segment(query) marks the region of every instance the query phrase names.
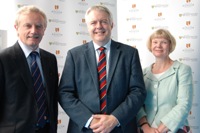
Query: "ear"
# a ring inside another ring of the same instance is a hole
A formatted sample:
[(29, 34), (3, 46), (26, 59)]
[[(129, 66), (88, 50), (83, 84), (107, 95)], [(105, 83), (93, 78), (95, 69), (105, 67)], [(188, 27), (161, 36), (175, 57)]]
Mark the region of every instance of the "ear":
[(18, 26), (16, 25), (14, 25), (14, 27), (17, 31), (18, 30)]
[(111, 29), (113, 29), (113, 25), (114, 25), (112, 21), (111, 25)]

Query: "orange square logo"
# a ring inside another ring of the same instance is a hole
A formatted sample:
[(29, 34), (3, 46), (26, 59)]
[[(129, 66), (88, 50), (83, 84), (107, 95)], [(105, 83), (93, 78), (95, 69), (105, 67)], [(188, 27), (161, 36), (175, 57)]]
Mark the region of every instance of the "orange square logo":
[(132, 25), (132, 29), (136, 29), (136, 25)]
[(136, 8), (136, 4), (132, 4), (132, 8)]
[(190, 3), (192, 1), (190, 0), (186, 0), (186, 3)]
[(83, 40), (82, 43), (85, 44), (88, 42), (85, 40)]
[(82, 22), (85, 23), (85, 19), (82, 19)]
[(55, 28), (55, 32), (59, 32), (61, 30), (59, 28)]
[(56, 10), (60, 9), (59, 8), (59, 5), (55, 5), (54, 8)]
[(192, 23), (190, 21), (186, 21), (186, 25), (188, 26)]
[(162, 12), (159, 12), (158, 15), (158, 17), (161, 17), (162, 16)]
[(185, 45), (187, 46), (185, 47), (190, 48), (191, 46), (191, 44), (189, 43)]
[(60, 54), (60, 50), (57, 50), (55, 51), (56, 55)]

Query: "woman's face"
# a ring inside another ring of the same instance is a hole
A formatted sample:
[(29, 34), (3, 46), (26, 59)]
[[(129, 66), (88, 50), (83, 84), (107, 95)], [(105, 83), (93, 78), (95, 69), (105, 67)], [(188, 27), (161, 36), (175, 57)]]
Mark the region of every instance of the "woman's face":
[(170, 53), (169, 54), (170, 48), (170, 44), (169, 40), (166, 39), (162, 37), (158, 37), (160, 38), (156, 38), (152, 39), (151, 46), (151, 50), (153, 55), (157, 58), (163, 58), (168, 57)]

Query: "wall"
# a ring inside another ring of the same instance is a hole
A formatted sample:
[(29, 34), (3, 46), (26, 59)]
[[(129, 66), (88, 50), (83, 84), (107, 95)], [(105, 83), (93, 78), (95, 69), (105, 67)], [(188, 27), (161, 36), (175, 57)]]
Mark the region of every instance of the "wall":
[[(177, 40), (177, 47), (171, 56), (174, 60), (178, 60), (191, 66), (193, 70), (194, 84), (194, 99), (191, 114), (190, 112), (189, 118), (193, 133), (200, 133), (199, 125), (200, 121), (199, 110), (200, 110), (198, 97), (200, 93), (199, 91), (200, 82), (199, 84), (200, 75), (197, 71), (200, 65), (199, 56), (200, 45), (198, 43), (200, 42), (199, 37), (200, 28), (199, 26), (200, 20), (199, 16), (200, 10), (199, 11), (200, 1), (198, 0), (170, 0), (166, 1), (154, 0), (149, 1), (147, 0), (99, 0), (76, 0), (72, 1), (66, 0), (55, 0), (50, 2), (45, 0), (8, 0), (0, 2), (0, 17), (4, 19), (0, 23), (0, 30), (3, 30), (7, 32), (7, 46), (13, 45), (17, 38), (14, 27), (14, 18), (16, 10), (23, 5), (34, 4), (43, 9), (47, 15), (48, 19), (48, 26), (44, 38), (41, 43), (41, 47), (55, 54), (57, 58), (58, 62), (59, 73), (62, 74), (63, 67), (67, 50), (78, 45), (81, 45), (91, 40), (87, 32), (86, 24), (84, 22), (84, 15), (87, 8), (92, 5), (98, 3), (107, 6), (113, 13), (115, 23), (112, 36), (113, 40), (118, 40), (129, 45), (134, 46), (139, 50), (142, 66), (145, 67), (149, 65), (154, 61), (154, 57), (149, 52), (146, 47), (146, 39), (153, 31), (159, 28), (167, 28), (174, 34)], [(68, 121), (68, 117), (63, 110), (59, 107), (58, 133), (65, 133), (67, 128)]]

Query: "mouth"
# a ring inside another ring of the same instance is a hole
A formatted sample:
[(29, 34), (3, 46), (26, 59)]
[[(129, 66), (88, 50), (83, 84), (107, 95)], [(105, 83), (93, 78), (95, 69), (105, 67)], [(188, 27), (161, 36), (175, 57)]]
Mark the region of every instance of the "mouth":
[(104, 34), (105, 33), (104, 29), (103, 31), (93, 32), (96, 34)]
[(28, 36), (28, 38), (37, 39), (41, 38), (40, 37), (39, 35), (34, 35), (32, 36)]

